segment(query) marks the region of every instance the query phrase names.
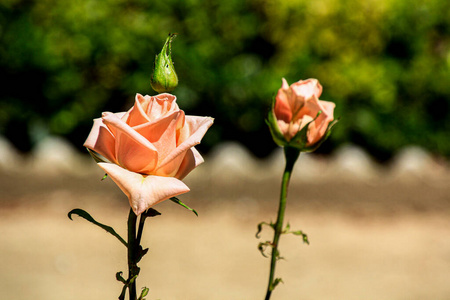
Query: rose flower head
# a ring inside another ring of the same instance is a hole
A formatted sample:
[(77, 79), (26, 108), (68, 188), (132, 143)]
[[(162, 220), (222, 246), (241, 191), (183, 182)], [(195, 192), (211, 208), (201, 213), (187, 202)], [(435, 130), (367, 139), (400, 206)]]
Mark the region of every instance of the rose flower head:
[(153, 68), (153, 72), (151, 76), (151, 85), (154, 90), (159, 93), (171, 92), (175, 89), (178, 84), (178, 79), (171, 56), (171, 44), (176, 35), (170, 33), (163, 47), (162, 51), (156, 56)]
[(281, 146), (287, 146), (296, 148), (304, 152), (314, 151), (328, 136), (331, 129), (337, 121), (334, 120), (333, 114), (335, 106), (333, 102), (318, 100), (322, 92), (322, 87), (317, 79), (301, 80), (289, 86), (286, 80), (282, 78), (282, 85), (277, 94), (273, 102), (267, 121), (273, 138), (276, 143)]
[(126, 112), (115, 113), (104, 112), (101, 118), (95, 119), (90, 133), (84, 145), (90, 150), (99, 165), (112, 179), (127, 196), (134, 212), (138, 215), (158, 203), (180, 194), (188, 192), (189, 188), (181, 181), (189, 172), (203, 162), (203, 158), (194, 146), (200, 143), (207, 130), (213, 123), (213, 118), (185, 115), (184, 111), (179, 109), (174, 95), (165, 93), (154, 96), (143, 96), (137, 93), (134, 106)]

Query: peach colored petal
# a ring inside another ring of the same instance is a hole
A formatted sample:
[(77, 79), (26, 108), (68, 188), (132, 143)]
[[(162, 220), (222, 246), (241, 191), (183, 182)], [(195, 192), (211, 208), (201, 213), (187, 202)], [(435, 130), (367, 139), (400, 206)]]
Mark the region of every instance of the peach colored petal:
[[(146, 138), (158, 151), (158, 161), (157, 165), (160, 165), (161, 161), (175, 150), (177, 141), (176, 136), (177, 128), (181, 127), (185, 119), (184, 112), (180, 110), (172, 113), (160, 119), (155, 122), (143, 124), (134, 128), (137, 132)], [(153, 173), (153, 169), (151, 170), (145, 170), (140, 173), (142, 173), (165, 176), (166, 174)], [(177, 170), (173, 170), (168, 173), (175, 173)]]
[(181, 180), (189, 174), (196, 167), (204, 162), (203, 158), (199, 152), (195, 149), (195, 147), (190, 148), (192, 149), (187, 150), (187, 151), (181, 164), (178, 170), (178, 171), (174, 177), (179, 179)]
[(130, 205), (137, 216), (149, 208), (161, 202), (170, 198), (189, 191), (189, 188), (181, 181), (172, 177), (153, 176), (153, 175), (144, 176), (140, 174), (129, 171), (117, 165), (109, 163), (97, 163), (111, 178), (125, 194), (129, 199)]
[(292, 112), (289, 99), (291, 98), (291, 93), (287, 90), (280, 88), (276, 96), (276, 99), (274, 107), (274, 112), (277, 119), (282, 120), (286, 122), (290, 122), (292, 119)]
[[(187, 150), (200, 143), (202, 139), (206, 132), (213, 123), (214, 119), (209, 117), (186, 116), (184, 129), (183, 127), (184, 132), (182, 135), (183, 138), (188, 137), (183, 141), (168, 155), (164, 159), (158, 167), (158, 171), (165, 173), (169, 170), (172, 170), (181, 164), (182, 161)], [(168, 176), (173, 176), (176, 174), (172, 174)]]
[(319, 98), (322, 92), (322, 87), (318, 81), (317, 79), (310, 79), (306, 80), (301, 80), (291, 85), (292, 90), (293, 90), (296, 95), (300, 95), (306, 99), (310, 98), (314, 95), (318, 98)]
[(145, 112), (151, 120), (154, 120), (165, 116), (165, 115), (180, 109), (176, 103), (176, 97), (173, 95), (167, 93), (163, 93), (156, 96), (150, 97), (151, 96), (146, 96), (147, 101), (145, 102), (146, 106), (144, 106)]
[(304, 117), (306, 115), (308, 115), (314, 118), (315, 118), (319, 111), (321, 111), (321, 106), (320, 106), (318, 98), (314, 95), (313, 95), (309, 98), (308, 98), (304, 105), (296, 114), (293, 118), (293, 120), (297, 120)]
[(336, 105), (333, 102), (320, 100), (319, 102), (322, 107), (321, 111), (325, 112), (330, 120), (330, 121), (334, 119), (334, 109)]
[(103, 122), (101, 118), (96, 118), (98, 119), (94, 119), (94, 123), (90, 133), (83, 146), (90, 149), (100, 154), (112, 162), (116, 162), (115, 151), (115, 137)]
[(287, 90), (289, 89), (289, 85), (285, 78), (282, 78), (282, 85), (281, 89)]
[(290, 122), (286, 122), (283, 120), (277, 120), (277, 124), (279, 128), (281, 133), (282, 133), (286, 140), (286, 141), (290, 141), (293, 136), (290, 133), (290, 128), (291, 124)]
[(140, 124), (148, 122), (152, 121), (151, 120), (147, 115), (145, 111), (143, 106), (148, 99), (144, 98), (141, 94), (137, 94), (135, 98), (135, 103), (133, 107), (128, 111), (128, 116), (126, 121), (129, 126), (133, 127)]
[(314, 144), (320, 140), (325, 134), (329, 124), (334, 119), (333, 112), (335, 105), (333, 102), (323, 101), (319, 101), (320, 109), (322, 112), (316, 120), (309, 126), (308, 139), (308, 146)]
[(110, 128), (116, 131), (116, 141), (115, 145), (117, 162), (122, 166), (127, 169), (134, 172), (141, 172), (149, 169), (153, 170), (156, 166), (158, 161), (158, 153), (156, 148), (144, 137), (137, 132), (123, 121), (113, 114), (111, 113), (103, 113), (103, 122)]

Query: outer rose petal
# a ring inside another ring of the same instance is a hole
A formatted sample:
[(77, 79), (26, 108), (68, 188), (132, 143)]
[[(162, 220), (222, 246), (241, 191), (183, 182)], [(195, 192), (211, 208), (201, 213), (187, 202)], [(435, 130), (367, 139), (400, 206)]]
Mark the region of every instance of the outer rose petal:
[(309, 79), (305, 80), (301, 80), (291, 85), (291, 88), (296, 95), (304, 97), (305, 99), (309, 99), (310, 98), (314, 95), (318, 98), (319, 98), (322, 92), (322, 87), (318, 81), (317, 79)]
[(292, 92), (289, 88), (289, 86), (287, 82), (283, 77), (282, 80), (282, 87), (278, 90), (274, 107), (274, 111), (276, 116), (278, 120), (282, 120), (287, 123), (289, 123), (292, 119), (292, 111), (290, 102), (292, 101), (289, 99), (293, 97)]
[[(90, 149), (100, 154), (110, 161), (117, 163), (115, 152), (115, 132), (113, 132), (106, 126), (101, 118), (96, 118), (98, 119), (94, 119), (94, 123), (90, 133), (83, 146)], [(113, 114), (121, 119), (125, 114), (125, 112), (118, 113)]]
[(189, 191), (190, 189), (181, 181), (173, 177), (164, 177), (151, 175), (145, 176), (127, 170), (115, 164), (107, 163), (97, 163), (112, 179), (127, 196), (131, 206), (136, 215), (139, 215), (149, 208), (161, 202), (170, 198)]
[(319, 116), (309, 127), (308, 138), (308, 142), (307, 146), (313, 145), (321, 139), (325, 134), (329, 123), (333, 121), (334, 117), (333, 110), (334, 112), (335, 104), (332, 102), (324, 101), (320, 100), (319, 102), (320, 110), (323, 112)]
[(99, 119), (94, 119), (94, 124), (83, 146), (92, 150), (100, 154), (112, 162), (116, 162), (115, 155), (115, 137), (111, 132), (103, 123), (101, 118), (97, 118)]
[[(183, 160), (187, 150), (200, 143), (203, 137), (208, 129), (213, 123), (214, 119), (209, 117), (186, 116), (186, 123), (180, 134), (178, 144), (176, 148), (167, 156), (164, 159), (158, 167), (157, 174), (160, 172), (166, 173), (175, 170), (175, 174), (167, 174), (167, 176), (174, 176)], [(181, 139), (182, 143), (179, 143)]]
[(174, 177), (179, 179), (181, 180), (191, 172), (196, 167), (204, 162), (203, 158), (199, 152), (194, 148), (196, 147), (193, 147), (187, 151), (181, 164), (177, 173)]

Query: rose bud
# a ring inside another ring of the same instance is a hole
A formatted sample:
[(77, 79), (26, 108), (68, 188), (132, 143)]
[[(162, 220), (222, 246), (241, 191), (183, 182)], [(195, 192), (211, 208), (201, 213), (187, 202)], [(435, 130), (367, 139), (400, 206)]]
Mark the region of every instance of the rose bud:
[(159, 93), (163, 93), (170, 92), (174, 90), (178, 84), (178, 79), (171, 57), (171, 41), (175, 38), (176, 34), (169, 34), (167, 39), (160, 54), (156, 55), (151, 78), (151, 85), (154, 90)]
[(286, 80), (282, 78), (282, 86), (278, 91), (269, 114), (267, 122), (274, 140), (280, 146), (287, 146), (296, 148), (304, 152), (310, 152), (315, 150), (329, 136), (331, 128), (337, 121), (334, 120), (333, 113), (335, 106), (333, 102), (318, 100), (322, 92), (322, 87), (317, 79), (301, 80), (289, 86)]

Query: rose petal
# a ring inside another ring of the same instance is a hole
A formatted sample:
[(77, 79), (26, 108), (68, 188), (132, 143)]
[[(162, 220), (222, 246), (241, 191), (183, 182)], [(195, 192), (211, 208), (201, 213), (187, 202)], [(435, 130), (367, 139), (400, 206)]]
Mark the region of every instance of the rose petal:
[(319, 141), (325, 134), (329, 123), (333, 121), (334, 118), (333, 113), (335, 106), (334, 102), (323, 101), (319, 101), (319, 109), (323, 112), (319, 116), (313, 123), (309, 125), (308, 140), (308, 145), (312, 145)]
[(315, 118), (318, 113), (321, 109), (318, 98), (314, 95), (311, 96), (313, 97), (308, 98), (304, 103), (303, 107), (293, 116), (293, 121), (296, 122), (305, 116), (309, 116)]
[(138, 173), (149, 169), (153, 170), (156, 166), (158, 161), (158, 153), (156, 148), (144, 137), (137, 132), (127, 124), (112, 113), (103, 113), (103, 122), (112, 130), (116, 131), (116, 155), (117, 161), (120, 165), (129, 170)]
[(289, 123), (292, 119), (292, 111), (290, 103), (290, 98), (292, 97), (292, 93), (286, 80), (283, 77), (282, 82), (282, 87), (279, 89), (277, 94), (275, 103), (274, 110), (275, 115), (278, 120), (282, 120), (287, 123)]
[(144, 110), (151, 120), (155, 120), (175, 111), (180, 110), (176, 102), (176, 96), (167, 93), (163, 93), (156, 96), (151, 97), (147, 96), (145, 97), (149, 97), (150, 101), (146, 101), (143, 105)]
[(181, 180), (191, 172), (196, 167), (204, 162), (203, 158), (199, 152), (195, 149), (195, 147), (190, 148), (192, 149), (187, 150), (187, 151), (181, 164), (178, 170), (178, 171), (174, 177), (179, 179)]
[(103, 122), (101, 118), (97, 118), (99, 119), (94, 119), (94, 123), (89, 135), (84, 144), (84, 147), (91, 149), (100, 154), (112, 162), (116, 162), (115, 151), (115, 137)]
[[(135, 130), (149, 141), (157, 150), (159, 159), (157, 165), (158, 167), (162, 160), (170, 154), (176, 147), (177, 140), (176, 139), (177, 128), (181, 127), (185, 119), (184, 112), (180, 110), (172, 113), (160, 119), (156, 122), (143, 124), (139, 126), (134, 127)], [(142, 170), (141, 173), (165, 176), (168, 174), (163, 174), (155, 173), (153, 168), (148, 170)], [(173, 170), (168, 173), (175, 173), (178, 167), (174, 170)]]
[(148, 122), (152, 121), (151, 120), (147, 115), (144, 108), (143, 109), (143, 105), (146, 106), (146, 102), (150, 101), (149, 96), (144, 97), (140, 94), (137, 94), (135, 98), (135, 103), (133, 107), (128, 111), (128, 116), (126, 121), (128, 125), (132, 127), (141, 124)]
[(293, 92), (299, 97), (300, 95), (306, 99), (312, 98), (310, 97), (315, 96), (319, 98), (322, 92), (322, 87), (317, 79), (309, 79), (305, 80), (301, 80), (291, 85)]
[[(176, 167), (180, 165), (182, 161), (187, 150), (200, 143), (203, 137), (208, 129), (213, 123), (214, 119), (209, 117), (186, 116), (186, 121), (179, 138), (183, 141), (167, 156), (164, 159), (158, 167), (157, 172), (161, 172), (165, 173), (169, 170), (172, 170)], [(168, 176), (174, 176), (174, 174)]]
[(117, 165), (109, 163), (97, 163), (112, 179), (125, 194), (129, 199), (130, 205), (137, 216), (149, 208), (161, 202), (170, 198), (189, 191), (189, 188), (181, 181), (172, 177), (164, 177), (151, 175), (145, 176), (141, 175), (141, 174), (129, 171)]

